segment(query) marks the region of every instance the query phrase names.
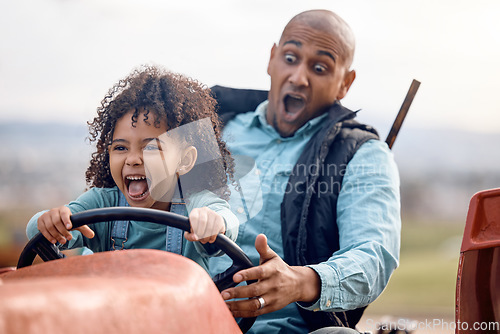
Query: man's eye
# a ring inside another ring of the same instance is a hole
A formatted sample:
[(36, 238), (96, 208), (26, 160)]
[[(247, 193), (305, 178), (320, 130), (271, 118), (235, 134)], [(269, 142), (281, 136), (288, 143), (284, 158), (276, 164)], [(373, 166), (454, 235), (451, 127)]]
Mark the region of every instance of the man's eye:
[(293, 63), (296, 61), (297, 57), (291, 54), (285, 54), (285, 61), (288, 63)]
[(326, 71), (326, 67), (322, 65), (318, 64), (317, 64), (315, 65), (314, 66), (314, 71), (317, 73), (324, 73)]

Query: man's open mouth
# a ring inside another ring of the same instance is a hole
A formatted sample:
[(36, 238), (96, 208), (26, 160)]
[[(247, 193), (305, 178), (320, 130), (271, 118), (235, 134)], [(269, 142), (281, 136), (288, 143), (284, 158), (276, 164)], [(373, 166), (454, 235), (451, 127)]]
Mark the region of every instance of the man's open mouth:
[(305, 107), (305, 102), (304, 98), (300, 97), (301, 96), (287, 94), (284, 98), (284, 103), (285, 109), (285, 113), (294, 115), (301, 112)]
[(146, 177), (144, 176), (127, 176), (125, 179), (125, 183), (128, 193), (129, 197), (136, 200), (141, 200), (148, 196), (149, 192), (149, 189)]

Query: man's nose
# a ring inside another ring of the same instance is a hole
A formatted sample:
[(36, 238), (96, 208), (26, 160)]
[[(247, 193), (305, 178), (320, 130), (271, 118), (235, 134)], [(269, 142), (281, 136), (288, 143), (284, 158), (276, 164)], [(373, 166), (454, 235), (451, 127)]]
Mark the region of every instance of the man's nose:
[(303, 62), (294, 67), (294, 68), (289, 78), (289, 82), (298, 87), (303, 86), (308, 86), (308, 77), (307, 66), (308, 65)]

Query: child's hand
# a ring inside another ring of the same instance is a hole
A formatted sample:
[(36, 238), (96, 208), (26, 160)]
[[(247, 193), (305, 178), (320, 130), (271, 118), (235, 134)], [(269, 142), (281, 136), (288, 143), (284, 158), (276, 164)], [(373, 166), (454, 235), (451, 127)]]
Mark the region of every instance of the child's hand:
[[(38, 229), (45, 237), (48, 241), (54, 244), (58, 241), (59, 243), (63, 244), (72, 239), (72, 235), (68, 231), (73, 227), (70, 219), (71, 213), (70, 209), (64, 205), (60, 207), (52, 209), (39, 216), (37, 225)], [(94, 232), (86, 225), (85, 225), (78, 228), (77, 229), (85, 236), (89, 238), (94, 238)]]
[(201, 208), (197, 208), (193, 209), (189, 215), (189, 218), (191, 226), (191, 232), (185, 232), (184, 237), (189, 241), (199, 241), (204, 244), (208, 242), (213, 243), (219, 233), (225, 233), (225, 228), (224, 219), (218, 214), (212, 210), (206, 207)]

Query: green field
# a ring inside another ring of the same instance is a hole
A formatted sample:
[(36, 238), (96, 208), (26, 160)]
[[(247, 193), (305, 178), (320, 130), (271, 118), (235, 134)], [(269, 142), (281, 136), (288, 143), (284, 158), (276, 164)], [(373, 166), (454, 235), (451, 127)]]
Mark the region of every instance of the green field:
[(387, 288), (377, 300), (367, 309), (365, 314), (371, 315), (416, 318), (454, 318), (456, 279), (459, 253), (463, 231), (464, 223), (442, 223), (426, 224), (409, 221), (404, 221), (403, 226), (400, 265), (391, 278)]

